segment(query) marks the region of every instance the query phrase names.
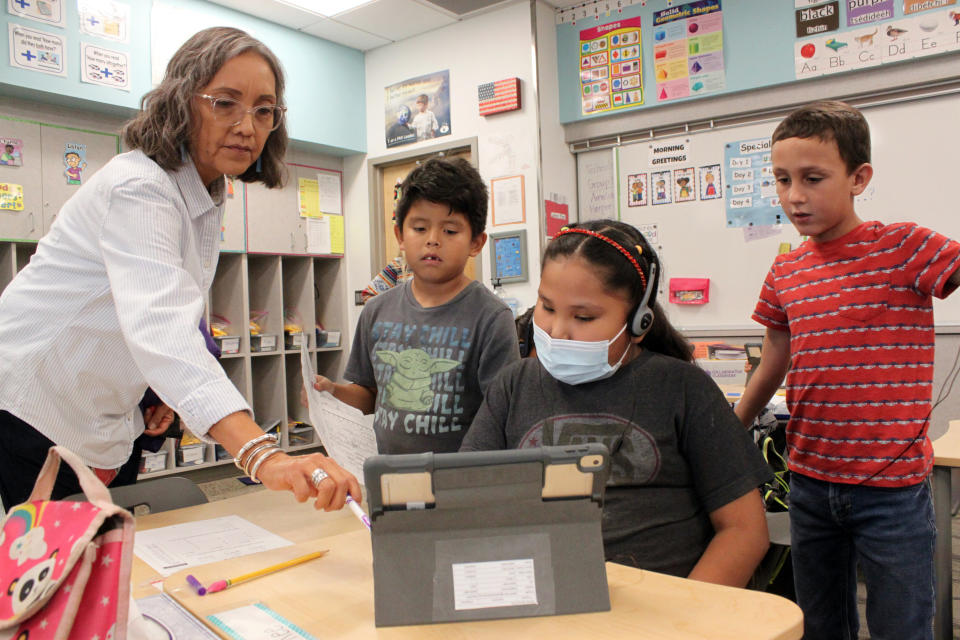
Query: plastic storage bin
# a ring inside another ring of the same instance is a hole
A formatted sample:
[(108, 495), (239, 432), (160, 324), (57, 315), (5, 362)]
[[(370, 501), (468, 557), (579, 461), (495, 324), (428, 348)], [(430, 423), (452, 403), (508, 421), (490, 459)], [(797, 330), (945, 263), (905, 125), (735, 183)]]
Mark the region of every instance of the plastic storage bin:
[(168, 452), (162, 450), (155, 453), (144, 451), (141, 458), (139, 468), (139, 472), (144, 474), (148, 473), (152, 473), (166, 469), (167, 458)]
[(250, 336), (251, 346), (251, 352), (271, 352), (277, 350), (277, 346), (278, 338), (277, 334), (259, 334)]

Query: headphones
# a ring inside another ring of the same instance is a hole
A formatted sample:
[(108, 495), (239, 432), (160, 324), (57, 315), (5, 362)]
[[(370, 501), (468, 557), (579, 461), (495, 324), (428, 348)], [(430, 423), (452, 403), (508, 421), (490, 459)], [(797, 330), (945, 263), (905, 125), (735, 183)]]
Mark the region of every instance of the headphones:
[(658, 259), (651, 249), (645, 257), (648, 264), (649, 276), (644, 273), (637, 258), (644, 255), (643, 246), (647, 243), (640, 236), (635, 247), (637, 253), (636, 257), (625, 247), (611, 238), (593, 231), (576, 227), (565, 227), (554, 237), (558, 237), (571, 233), (578, 233), (593, 237), (604, 242), (618, 251), (632, 264), (638, 273), (643, 287), (643, 295), (638, 305), (631, 313), (628, 320), (628, 328), (631, 334), (638, 337), (646, 334), (652, 326), (655, 315), (652, 309), (655, 304), (656, 293), (658, 286)]

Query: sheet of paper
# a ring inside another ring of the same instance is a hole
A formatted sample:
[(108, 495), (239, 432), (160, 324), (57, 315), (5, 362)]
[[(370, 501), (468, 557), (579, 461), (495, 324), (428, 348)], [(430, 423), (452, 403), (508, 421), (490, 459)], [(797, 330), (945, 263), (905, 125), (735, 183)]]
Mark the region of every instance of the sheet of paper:
[[(149, 632), (169, 630), (169, 634), (174, 638), (188, 638), (192, 640), (217, 640), (217, 636), (212, 632), (199, 620), (178, 604), (170, 597), (164, 594), (157, 594), (136, 600), (137, 606), (147, 622), (146, 626)], [(168, 636), (161, 633), (160, 635), (149, 635), (148, 638), (167, 638)]]
[(319, 205), (320, 210), (324, 213), (342, 215), (341, 178), (339, 173), (318, 172), (317, 177)]
[(134, 549), (134, 553), (164, 577), (186, 568), (291, 545), (291, 541), (274, 534), (236, 515), (180, 524), (137, 532)]
[(521, 223), (525, 221), (524, 198), (524, 190), (523, 175), (506, 178), (492, 180), (493, 220), (494, 225)]
[(319, 190), (318, 181), (306, 178), (298, 178), (298, 206), (301, 217), (308, 218), (315, 218), (322, 217), (319, 198)]
[(207, 617), (213, 624), (231, 638), (238, 640), (259, 640), (268, 638), (272, 640), (316, 640), (315, 636), (310, 635), (262, 603), (255, 603), (222, 612)]
[(467, 563), (456, 563), (452, 564), (455, 606), (455, 610), (465, 610), (498, 607), (538, 604), (533, 558)]
[(302, 373), (308, 398), (310, 420), (327, 452), (336, 462), (363, 482), (363, 463), (365, 458), (378, 454), (372, 414), (365, 416), (361, 411), (338, 400), (330, 393), (317, 391), (311, 383), (316, 376), (306, 346), (301, 346), (301, 359)]
[(330, 226), (330, 253), (342, 255), (345, 249), (345, 240), (344, 217), (340, 215), (327, 216)]
[(331, 216), (326, 216), (321, 214), (320, 217), (312, 218), (307, 218), (305, 222), (307, 234), (307, 252), (311, 254), (319, 254), (328, 255), (332, 253), (331, 220)]

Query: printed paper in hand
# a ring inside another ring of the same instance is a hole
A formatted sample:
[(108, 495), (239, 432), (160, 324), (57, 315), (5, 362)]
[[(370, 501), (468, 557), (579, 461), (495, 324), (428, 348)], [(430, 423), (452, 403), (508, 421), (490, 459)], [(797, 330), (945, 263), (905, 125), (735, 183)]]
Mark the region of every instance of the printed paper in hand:
[(137, 532), (134, 545), (134, 553), (159, 573), (165, 577), (186, 568), (291, 545), (291, 541), (274, 534), (236, 515), (180, 524)]
[(315, 375), (306, 346), (302, 344), (301, 351), (302, 374), (308, 399), (310, 420), (329, 456), (362, 482), (363, 476), (363, 463), (365, 459), (378, 453), (372, 415), (365, 416), (361, 411), (340, 401), (328, 392), (319, 392), (312, 385)]

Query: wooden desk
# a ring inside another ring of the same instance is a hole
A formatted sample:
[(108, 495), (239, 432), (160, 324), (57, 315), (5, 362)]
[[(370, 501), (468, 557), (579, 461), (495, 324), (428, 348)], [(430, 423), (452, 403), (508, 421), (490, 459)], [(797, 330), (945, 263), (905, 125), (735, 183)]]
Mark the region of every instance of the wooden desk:
[(952, 548), (952, 519), (951, 515), (952, 495), (951, 471), (955, 467), (960, 467), (960, 420), (954, 420), (949, 423), (947, 432), (933, 441), (934, 457), (934, 467), (932, 479), (932, 485), (937, 533), (935, 549), (935, 601), (934, 638), (938, 640), (949, 640), (952, 636), (953, 621)]
[[(796, 639), (802, 637), (802, 614), (795, 604), (776, 595), (701, 583), (608, 563), (607, 570), (612, 608), (610, 612), (435, 625), (376, 628), (373, 621), (373, 578), (369, 534), (347, 510), (333, 514), (319, 513), (294, 501), (291, 495), (266, 491), (207, 504), (138, 518), (137, 527), (141, 530), (234, 513), (293, 541), (298, 545), (190, 569), (167, 578), (164, 590), (198, 617), (260, 600), (316, 637), (329, 638), (503, 639), (512, 637), (589, 638), (602, 634), (642, 639)], [(184, 583), (188, 572), (207, 582), (275, 563), (317, 549), (330, 549), (326, 556), (214, 594), (198, 597)], [(136, 557), (132, 574), (137, 597), (157, 593), (148, 585), (155, 572)]]

